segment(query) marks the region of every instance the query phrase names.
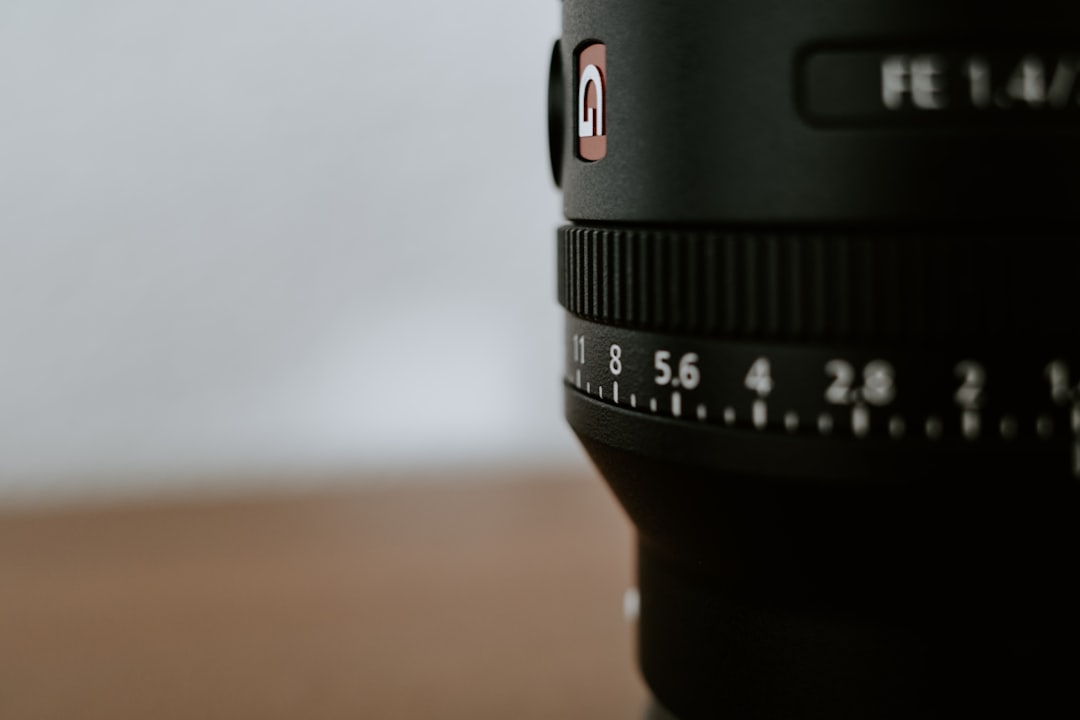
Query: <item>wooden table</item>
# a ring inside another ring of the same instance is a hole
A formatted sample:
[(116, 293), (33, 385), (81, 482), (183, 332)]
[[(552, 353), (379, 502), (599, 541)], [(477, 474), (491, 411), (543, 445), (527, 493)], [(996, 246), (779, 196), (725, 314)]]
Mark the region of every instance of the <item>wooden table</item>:
[(633, 632), (621, 616), (621, 598), (632, 577), (631, 527), (597, 476), (580, 469), (561, 473), (489, 473), (478, 477), (406, 478), (372, 487), (348, 486), (314, 494), (57, 511), (0, 513), (0, 719), (357, 718), (641, 718), (644, 694), (633, 660)]

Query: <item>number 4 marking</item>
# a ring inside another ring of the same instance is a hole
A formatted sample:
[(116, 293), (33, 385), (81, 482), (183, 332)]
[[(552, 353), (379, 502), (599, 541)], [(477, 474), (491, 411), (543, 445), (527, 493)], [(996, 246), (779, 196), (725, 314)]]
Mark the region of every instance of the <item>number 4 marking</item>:
[(774, 384), (771, 375), (771, 364), (767, 357), (762, 356), (756, 359), (750, 368), (745, 378), (745, 386), (750, 390), (754, 392), (761, 398), (766, 398), (772, 391)]

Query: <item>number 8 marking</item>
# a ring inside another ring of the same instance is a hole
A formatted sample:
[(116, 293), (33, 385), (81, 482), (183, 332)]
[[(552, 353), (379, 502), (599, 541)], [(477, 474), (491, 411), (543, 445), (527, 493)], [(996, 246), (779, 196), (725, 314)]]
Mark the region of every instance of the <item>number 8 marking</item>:
[(611, 373), (616, 376), (620, 375), (622, 371), (622, 353), (621, 348), (617, 343), (610, 346), (610, 359), (609, 368)]

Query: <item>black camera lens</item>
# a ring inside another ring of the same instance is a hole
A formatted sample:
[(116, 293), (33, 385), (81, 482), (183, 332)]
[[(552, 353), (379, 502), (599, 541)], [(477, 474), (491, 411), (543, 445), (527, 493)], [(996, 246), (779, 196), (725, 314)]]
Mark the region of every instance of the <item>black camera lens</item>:
[(558, 231), (559, 299), (566, 311), (565, 416), (637, 528), (640, 668), (660, 705), (677, 718), (907, 718), (1068, 715), (1080, 713), (1080, 592), (1077, 581), (1080, 524), (1080, 4), (825, 0), (563, 0), (563, 32), (552, 59), (549, 119), (552, 163), (569, 224)]

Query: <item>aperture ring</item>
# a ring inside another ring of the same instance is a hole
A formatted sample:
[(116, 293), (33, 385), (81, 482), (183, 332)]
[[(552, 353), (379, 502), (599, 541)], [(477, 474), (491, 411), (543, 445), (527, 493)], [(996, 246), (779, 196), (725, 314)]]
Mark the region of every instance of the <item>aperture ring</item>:
[(1080, 330), (1075, 303), (1077, 270), (1080, 266), (1080, 238), (1058, 236), (979, 233), (860, 233), (630, 228), (569, 225), (558, 230), (558, 289), (560, 303), (571, 313), (590, 320), (629, 327), (721, 337), (783, 340), (910, 341), (968, 338), (1014, 339), (1076, 337)]
[(981, 463), (991, 473), (1009, 457), (1029, 483), (1038, 477), (1074, 480), (1080, 476), (1080, 356), (1075, 346), (1030, 345), (1021, 352), (994, 344), (982, 346), (963, 344), (939, 348), (901, 346), (869, 348), (836, 344), (767, 343), (652, 332), (595, 323), (567, 315), (564, 340), (568, 418), (577, 432), (600, 442), (669, 462), (685, 462), (716, 470), (796, 477), (915, 477), (947, 464), (968, 472)]

